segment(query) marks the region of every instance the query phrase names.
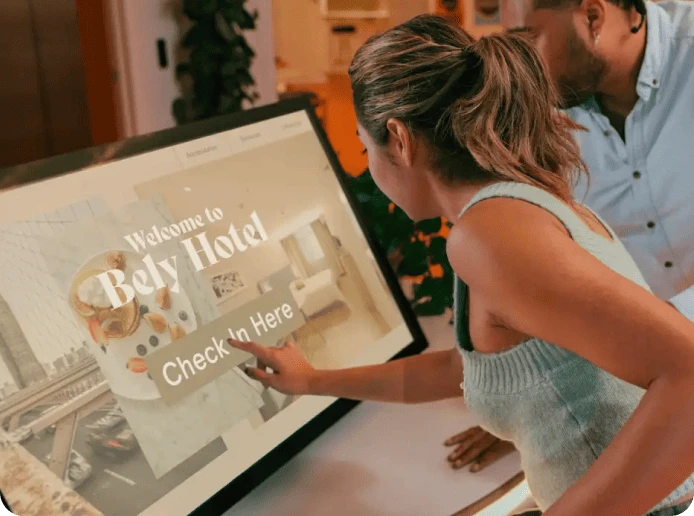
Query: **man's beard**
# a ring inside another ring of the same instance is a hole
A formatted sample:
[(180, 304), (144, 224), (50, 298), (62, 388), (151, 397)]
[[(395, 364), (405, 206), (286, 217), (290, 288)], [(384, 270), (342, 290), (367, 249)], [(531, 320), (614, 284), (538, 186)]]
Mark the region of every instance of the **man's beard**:
[(580, 105), (590, 97), (596, 94), (599, 82), (603, 77), (607, 69), (607, 64), (605, 60), (594, 53), (585, 44), (575, 32), (569, 38), (567, 57), (567, 71), (558, 78), (557, 85), (562, 109)]

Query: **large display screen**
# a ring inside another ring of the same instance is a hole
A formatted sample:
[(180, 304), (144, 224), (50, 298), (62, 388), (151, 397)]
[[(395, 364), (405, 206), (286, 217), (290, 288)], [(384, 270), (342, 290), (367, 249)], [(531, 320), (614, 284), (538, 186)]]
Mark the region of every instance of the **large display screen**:
[(0, 488), (16, 514), (48, 516), (80, 508), (79, 514), (114, 516), (205, 514), (221, 513), (354, 405), (349, 401), (320, 397), (283, 395), (249, 379), (241, 370), (256, 359), (227, 345), (228, 337), (275, 347), (291, 339), (316, 368), (338, 368), (377, 363), (424, 349), (424, 339), (387, 265), (367, 234), (341, 179), (339, 165), (312, 111), (300, 102), (259, 109), (4, 171), (0, 207), (0, 437)]

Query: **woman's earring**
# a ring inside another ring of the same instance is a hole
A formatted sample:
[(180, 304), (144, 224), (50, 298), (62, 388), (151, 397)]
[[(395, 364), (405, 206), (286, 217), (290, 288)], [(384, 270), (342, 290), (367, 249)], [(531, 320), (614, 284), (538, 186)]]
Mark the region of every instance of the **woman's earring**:
[(599, 33), (594, 36), (594, 46), (598, 47), (597, 46), (599, 41), (600, 35)]

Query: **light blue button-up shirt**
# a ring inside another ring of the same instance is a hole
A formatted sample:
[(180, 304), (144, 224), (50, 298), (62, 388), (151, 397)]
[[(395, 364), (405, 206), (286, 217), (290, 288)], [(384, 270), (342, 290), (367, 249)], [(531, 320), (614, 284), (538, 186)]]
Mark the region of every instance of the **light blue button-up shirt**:
[(655, 294), (671, 302), (679, 311), (694, 321), (694, 1), (668, 1), (656, 3), (647, 2), (647, 36), (645, 56), (638, 78), (637, 87), (638, 101), (626, 120), (624, 142), (601, 111), (593, 97), (580, 106), (568, 110), (568, 115), (590, 131), (577, 133), (582, 155), (590, 171), (590, 181), (581, 180), (575, 196), (596, 211), (611, 225), (635, 260)]

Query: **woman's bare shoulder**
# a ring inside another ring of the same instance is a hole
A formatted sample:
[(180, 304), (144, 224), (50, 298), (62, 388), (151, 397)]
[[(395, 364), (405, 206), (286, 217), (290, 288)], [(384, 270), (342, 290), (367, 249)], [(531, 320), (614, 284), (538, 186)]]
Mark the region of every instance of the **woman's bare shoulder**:
[(551, 212), (526, 201), (508, 198), (491, 198), (480, 202), (471, 207), (452, 227), (448, 238), (447, 249), (449, 260), (456, 273), (460, 276), (476, 275), (480, 266), (487, 268), (501, 265), (498, 260), (514, 256), (525, 256), (529, 247), (547, 245), (576, 246), (565, 227)]

